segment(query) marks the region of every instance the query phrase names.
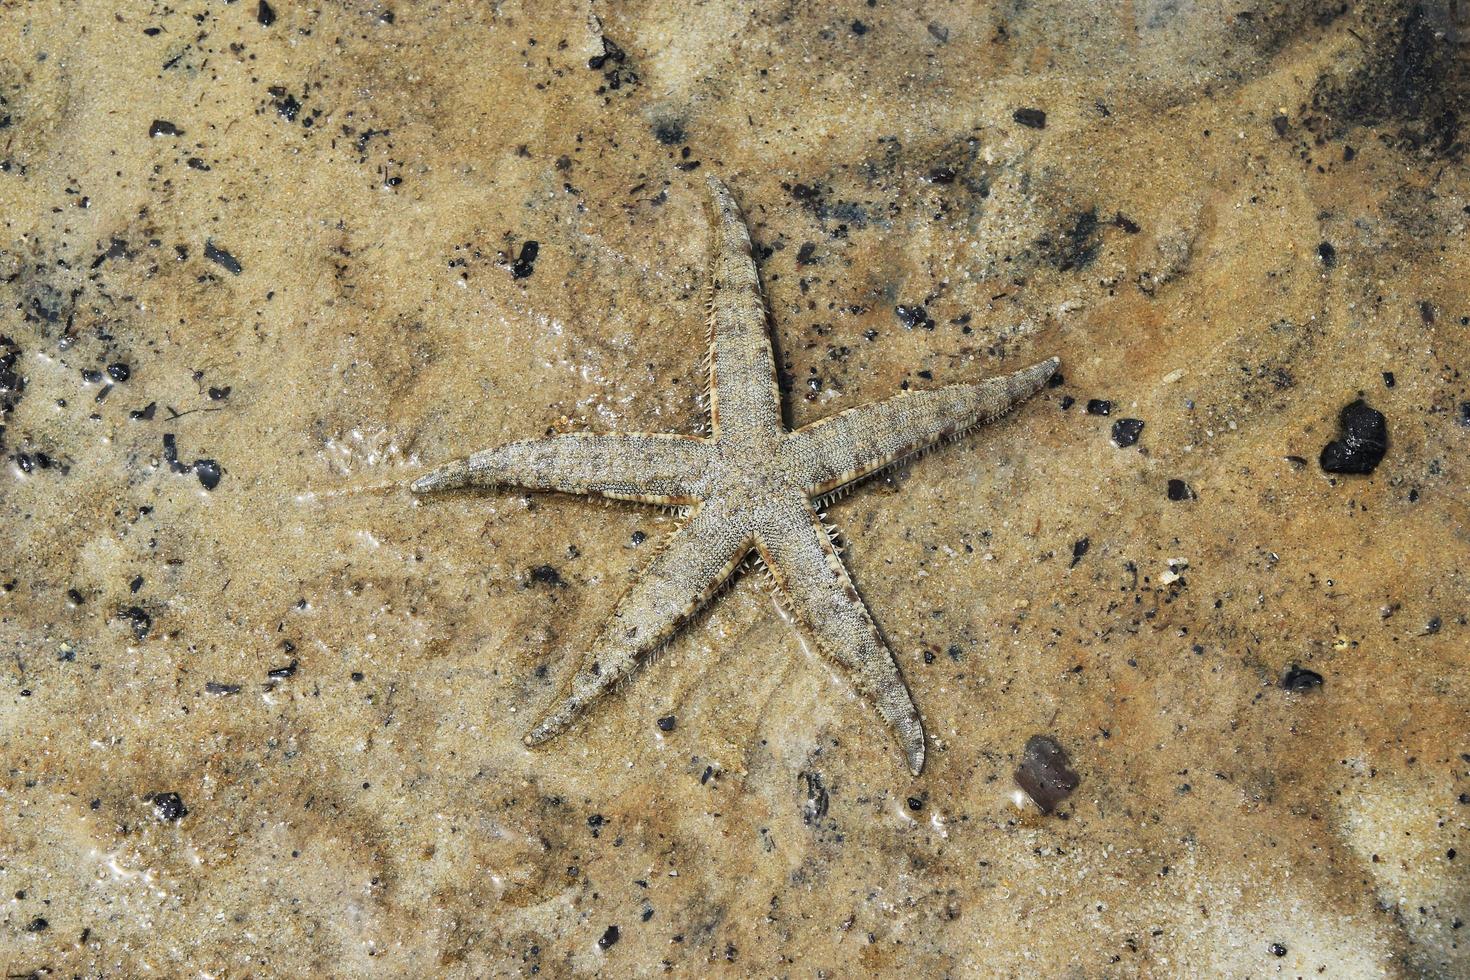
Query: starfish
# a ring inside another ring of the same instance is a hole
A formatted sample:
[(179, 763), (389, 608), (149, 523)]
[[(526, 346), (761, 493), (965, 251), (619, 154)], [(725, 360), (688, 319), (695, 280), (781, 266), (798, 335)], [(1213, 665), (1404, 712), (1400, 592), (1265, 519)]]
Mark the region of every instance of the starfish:
[(645, 656), (667, 642), (688, 618), (704, 605), (754, 552), (766, 569), (776, 598), (797, 624), (891, 728), (915, 776), (924, 767), (925, 741), (921, 720), (889, 647), (849, 576), (820, 508), (854, 483), (998, 417), (1043, 387), (1060, 365), (1056, 358), (979, 383), (908, 392), (788, 431), (783, 423), (766, 308), (745, 219), (724, 183), (709, 177), (714, 245), (709, 300), (708, 435), (574, 433), (510, 443), (445, 464), (411, 483), (415, 494), (461, 488), (509, 486), (603, 497), (676, 508), (684, 517), (624, 595), (556, 703), (523, 738), (531, 746), (556, 736), (633, 672)]

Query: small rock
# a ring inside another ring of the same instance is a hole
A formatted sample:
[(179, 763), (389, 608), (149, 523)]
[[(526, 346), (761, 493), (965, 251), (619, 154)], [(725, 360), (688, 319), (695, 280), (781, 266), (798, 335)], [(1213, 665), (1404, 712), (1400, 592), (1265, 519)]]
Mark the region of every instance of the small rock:
[(616, 944), (621, 939), (619, 926), (611, 925), (597, 941), (599, 949), (606, 951)]
[(1116, 421), (1112, 428), (1111, 440), (1119, 448), (1131, 447), (1137, 443), (1145, 425), (1143, 420), (1131, 418), (1124, 418)]
[(1026, 744), (1021, 762), (1014, 775), (1015, 781), (1044, 814), (1049, 814), (1060, 804), (1067, 799), (1080, 783), (1080, 776), (1072, 770), (1065, 750), (1051, 736), (1035, 735)]
[(221, 478), (222, 471), (217, 461), (210, 459), (200, 459), (195, 461), (194, 468), (199, 479), (204, 488), (211, 491), (217, 487)]
[(1096, 399), (1091, 399), (1087, 402), (1085, 410), (1087, 414), (1099, 416), (1109, 416), (1112, 408), (1112, 404), (1110, 400)]
[(1346, 474), (1371, 474), (1384, 456), (1388, 447), (1386, 418), (1360, 398), (1343, 408), (1340, 414), (1341, 438), (1329, 442), (1323, 449), (1320, 456), (1320, 464), (1324, 472)]
[(1039, 109), (1026, 107), (1017, 109), (1013, 113), (1014, 121), (1028, 128), (1041, 129), (1045, 128), (1047, 116), (1046, 112)]
[(1313, 690), (1323, 685), (1324, 679), (1319, 673), (1293, 664), (1283, 676), (1279, 685), (1285, 690), (1295, 693), (1301, 693)]
[(179, 795), (175, 792), (155, 793), (152, 798), (156, 818), (163, 822), (176, 822), (188, 814), (188, 810)]
[(1177, 502), (1195, 498), (1195, 493), (1184, 480), (1177, 479), (1168, 479), (1167, 494), (1169, 500)]
[(656, 723), (658, 728), (664, 732), (671, 732), (675, 730), (677, 724), (675, 715), (670, 714), (657, 719)]

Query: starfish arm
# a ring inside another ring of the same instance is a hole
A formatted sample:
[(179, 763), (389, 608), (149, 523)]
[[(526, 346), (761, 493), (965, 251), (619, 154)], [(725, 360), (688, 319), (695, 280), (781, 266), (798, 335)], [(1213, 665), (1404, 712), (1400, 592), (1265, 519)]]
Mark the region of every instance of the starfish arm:
[(888, 647), (846, 571), (827, 532), (812, 506), (803, 499), (788, 526), (774, 527), (768, 535), (757, 535), (756, 548), (771, 573), (778, 598), (822, 653), (845, 673), (861, 696), (871, 703), (891, 728), (905, 755), (911, 772), (918, 776), (924, 764), (925, 744), (921, 719)]
[(971, 385), (957, 385), (929, 391), (907, 392), (877, 403), (850, 409), (792, 432), (782, 443), (781, 450), (788, 465), (802, 475), (809, 493), (817, 498), (873, 473), (890, 464), (1000, 416), (1042, 388), (1059, 367), (1059, 359), (1053, 358), (1014, 373)]
[(527, 745), (537, 745), (560, 733), (585, 710), (633, 672), (643, 657), (662, 644), (723, 585), (749, 550), (750, 539), (713, 504), (697, 507), (685, 524), (675, 531), (621, 600), (585, 657), (562, 699), (524, 736)]
[(709, 370), (711, 420), (716, 434), (778, 434), (782, 431), (780, 401), (766, 309), (746, 223), (729, 190), (717, 177), (709, 176), (714, 244), (711, 266)]
[(530, 489), (601, 495), (617, 499), (664, 505), (687, 505), (701, 500), (703, 474), (713, 456), (713, 446), (701, 438), (668, 434), (599, 435), (575, 433), (543, 439), (518, 441), (445, 464), (414, 481), (410, 490), (420, 493), (469, 487), (494, 487), (512, 485)]

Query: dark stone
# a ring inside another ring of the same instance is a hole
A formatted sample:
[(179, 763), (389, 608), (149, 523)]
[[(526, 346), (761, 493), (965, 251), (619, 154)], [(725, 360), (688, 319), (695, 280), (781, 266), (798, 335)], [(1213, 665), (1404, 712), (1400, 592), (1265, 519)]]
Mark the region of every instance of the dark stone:
[(149, 137), (166, 136), (180, 136), (184, 135), (184, 131), (171, 122), (166, 120), (154, 119), (150, 126), (149, 131)]
[(1123, 418), (1118, 420), (1113, 424), (1111, 436), (1113, 443), (1120, 448), (1126, 448), (1134, 445), (1138, 442), (1145, 425), (1143, 420), (1128, 418)]
[(1320, 465), (1325, 472), (1340, 474), (1368, 474), (1374, 471), (1384, 456), (1388, 447), (1386, 418), (1360, 398), (1343, 408), (1340, 414), (1341, 437), (1328, 443), (1320, 453)]
[(1012, 113), (1014, 121), (1029, 128), (1041, 129), (1045, 128), (1047, 116), (1045, 111), (1034, 108), (1019, 108)]
[(36, 915), (25, 927), (25, 932), (38, 933), (46, 931), (49, 927), (49, 921), (43, 917)]
[(1269, 948), (1270, 953), (1274, 956), (1279, 957), (1283, 957), (1287, 954), (1288, 950), (1286, 946), (1280, 943), (1272, 943)]
[(177, 822), (187, 815), (189, 811), (178, 794), (174, 792), (154, 793), (152, 800), (156, 818), (162, 822)]
[(1470, 401), (1461, 401), (1458, 406), (1458, 421), (1461, 426), (1470, 427)]
[(211, 491), (217, 487), (221, 479), (222, 471), (218, 462), (212, 459), (198, 459), (193, 465), (200, 482), (206, 490)]
[(531, 239), (522, 244), (519, 255), (511, 267), (512, 278), (517, 280), (530, 277), (534, 271), (534, 263), (539, 253), (539, 242)]
[(619, 926), (612, 925), (607, 928), (603, 934), (597, 941), (599, 949), (606, 951), (616, 944), (621, 938)]
[(1072, 550), (1072, 560), (1068, 568), (1074, 568), (1088, 552), (1090, 548), (1090, 537), (1083, 537), (1074, 542)]
[(1278, 137), (1285, 137), (1289, 128), (1289, 119), (1284, 115), (1278, 114), (1272, 117), (1272, 124)]
[(1178, 479), (1169, 479), (1167, 486), (1167, 495), (1169, 500), (1177, 502), (1189, 499), (1193, 499), (1195, 495), (1193, 491), (1185, 481)]
[(530, 574), (533, 582), (551, 586), (565, 586), (566, 584), (555, 567), (548, 564), (533, 567)]
[(1071, 769), (1067, 754), (1058, 742), (1046, 735), (1035, 735), (1026, 743), (1021, 764), (1014, 773), (1015, 781), (1041, 810), (1043, 814), (1049, 814), (1060, 804), (1067, 799), (1080, 783), (1080, 776)]
[(1285, 690), (1295, 693), (1301, 693), (1313, 690), (1321, 686), (1324, 682), (1324, 678), (1318, 672), (1292, 665), (1283, 676), (1279, 685)]
[(665, 733), (671, 732), (675, 730), (677, 722), (675, 715), (670, 714), (657, 719), (656, 723), (658, 728)]
[(115, 381), (120, 383), (125, 382), (130, 378), (131, 373), (129, 365), (125, 363), (118, 362), (112, 364), (107, 367), (107, 374)]
[(121, 612), (121, 617), (129, 621), (132, 627), (135, 637), (140, 641), (146, 638), (151, 628), (151, 616), (139, 606), (133, 606), (125, 609)]
[(234, 275), (240, 275), (243, 269), (242, 264), (230, 253), (215, 246), (212, 241), (206, 241), (204, 252), (206, 258), (218, 264)]
[(904, 327), (908, 329), (921, 328), (929, 330), (935, 329), (935, 323), (924, 306), (897, 305), (894, 312)]
[(656, 139), (662, 144), (672, 146), (685, 142), (686, 133), (681, 123), (674, 121), (666, 121), (655, 124), (653, 132)]
[(1334, 267), (1336, 263), (1336, 249), (1331, 243), (1324, 241), (1317, 246), (1317, 254), (1324, 267), (1330, 269)]
[(269, 3), (264, 0), (260, 0), (257, 9), (257, 20), (260, 25), (265, 26), (271, 26), (275, 21), (277, 16), (275, 11)]
[(1112, 408), (1112, 404), (1110, 400), (1094, 399), (1090, 399), (1086, 405), (1086, 413), (1090, 415), (1103, 416), (1109, 416)]

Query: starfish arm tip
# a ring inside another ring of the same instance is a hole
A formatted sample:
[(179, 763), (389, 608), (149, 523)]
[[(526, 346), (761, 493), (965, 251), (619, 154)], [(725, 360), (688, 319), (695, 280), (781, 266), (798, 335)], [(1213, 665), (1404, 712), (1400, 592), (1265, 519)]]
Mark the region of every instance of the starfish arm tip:
[(437, 468), (413, 481), (410, 485), (410, 491), (416, 494), (420, 494), (443, 490), (454, 489), (465, 485), (469, 482), (470, 472), (467, 462), (462, 460)]

